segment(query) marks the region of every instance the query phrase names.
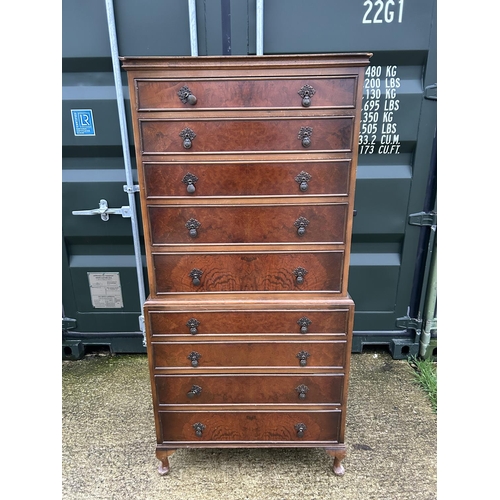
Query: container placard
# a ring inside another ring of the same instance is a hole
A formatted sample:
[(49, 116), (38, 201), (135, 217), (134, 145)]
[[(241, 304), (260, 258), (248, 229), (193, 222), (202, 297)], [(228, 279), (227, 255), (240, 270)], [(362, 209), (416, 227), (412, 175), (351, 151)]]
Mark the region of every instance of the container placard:
[(123, 300), (119, 272), (88, 272), (90, 291), (92, 304), (94, 308), (123, 308)]
[(71, 110), (72, 119), (74, 134), (76, 136), (95, 136), (95, 128), (94, 123), (93, 114), (91, 109), (81, 109), (77, 110)]

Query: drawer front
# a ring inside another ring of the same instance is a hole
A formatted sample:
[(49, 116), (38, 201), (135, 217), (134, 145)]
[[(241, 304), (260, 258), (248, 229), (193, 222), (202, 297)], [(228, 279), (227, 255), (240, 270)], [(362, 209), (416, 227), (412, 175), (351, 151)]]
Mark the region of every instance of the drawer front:
[[(188, 81), (163, 79), (135, 79), (138, 111), (179, 109), (188, 110), (222, 108), (249, 108), (253, 107), (302, 109), (324, 107), (354, 108), (355, 102), (357, 76), (341, 76), (319, 79), (302, 78), (298, 79), (234, 79), (230, 80), (210, 79), (192, 80)], [(187, 99), (190, 94), (196, 97), (196, 103), (192, 104), (193, 98)], [(309, 106), (302, 105), (306, 103), (309, 96)]]
[[(183, 120), (179, 119), (165, 120), (140, 120), (139, 124), (141, 133), (142, 149), (143, 154), (199, 153), (278, 152), (294, 151), (299, 152), (317, 151), (338, 152), (352, 152), (354, 117), (349, 117), (263, 118), (258, 119), (242, 118), (219, 118)], [(300, 133), (310, 128), (310, 144), (307, 148), (302, 145), (303, 138)], [(190, 148), (184, 147), (186, 137), (182, 134), (187, 128), (196, 134), (191, 137)]]
[(341, 410), (308, 412), (304, 411), (276, 411), (272, 412), (264, 411), (227, 411), (191, 412), (159, 411), (159, 418), (162, 442), (202, 442), (211, 441), (220, 442), (263, 441), (293, 442), (300, 446), (300, 442), (319, 441), (338, 442), (342, 415)]
[(198, 311), (184, 312), (167, 312), (149, 311), (148, 315), (151, 326), (151, 335), (184, 335), (237, 334), (267, 334), (271, 333), (284, 334), (297, 334), (334, 333), (338, 334), (347, 333), (349, 310), (315, 311), (245, 311), (238, 312), (225, 311), (219, 312), (202, 312)]
[(175, 197), (248, 196), (257, 195), (280, 196), (294, 196), (325, 195), (348, 196), (351, 160), (340, 161), (327, 161), (292, 163), (274, 162), (276, 163), (214, 164), (200, 163), (192, 164), (154, 163), (144, 162), (145, 191), (146, 199)]
[(215, 243), (226, 244), (249, 243), (328, 243), (341, 244), (345, 243), (347, 212), (347, 203), (332, 204), (264, 206), (260, 205), (213, 206), (148, 206), (152, 245), (185, 244), (211, 244)]
[(184, 292), (253, 291), (317, 291), (324, 290), (338, 292), (342, 291), (342, 278), (344, 255), (343, 251), (319, 252), (287, 253), (276, 252), (264, 253), (225, 253), (187, 254), (153, 254), (155, 277), (156, 293)]
[(345, 366), (346, 348), (346, 340), (324, 341), (252, 342), (174, 342), (170, 343), (151, 342), (152, 349), (153, 367), (157, 370), (177, 368), (187, 368), (197, 370), (215, 368), (261, 367), (265, 368), (292, 367), (298, 369), (305, 369), (319, 367), (341, 369)]
[(289, 404), (313, 404), (318, 403), (341, 404), (344, 379), (343, 373), (334, 375), (308, 375), (300, 376), (278, 375), (245, 375), (217, 376), (205, 375), (201, 376), (181, 375), (172, 376), (164, 375), (158, 375), (154, 378), (156, 387), (157, 401), (159, 405), (166, 405), (179, 404), (185, 405), (194, 404), (251, 404), (266, 403)]

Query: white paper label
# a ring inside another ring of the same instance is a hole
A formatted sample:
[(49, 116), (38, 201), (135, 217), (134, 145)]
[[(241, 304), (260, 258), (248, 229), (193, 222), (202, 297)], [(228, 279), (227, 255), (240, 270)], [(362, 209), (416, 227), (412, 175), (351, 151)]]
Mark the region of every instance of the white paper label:
[(123, 308), (123, 300), (119, 272), (113, 272), (101, 273), (87, 272), (88, 276), (92, 303), (93, 307), (98, 308)]

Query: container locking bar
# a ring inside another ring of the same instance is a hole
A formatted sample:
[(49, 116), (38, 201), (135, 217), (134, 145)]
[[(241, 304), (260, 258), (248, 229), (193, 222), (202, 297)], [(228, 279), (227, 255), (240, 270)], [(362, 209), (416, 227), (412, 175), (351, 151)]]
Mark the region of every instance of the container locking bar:
[(103, 221), (108, 221), (110, 214), (122, 215), (122, 217), (127, 218), (131, 218), (131, 211), (129, 206), (123, 206), (120, 208), (108, 208), (107, 200), (101, 199), (99, 203), (99, 208), (90, 210), (72, 211), (72, 215), (100, 215)]

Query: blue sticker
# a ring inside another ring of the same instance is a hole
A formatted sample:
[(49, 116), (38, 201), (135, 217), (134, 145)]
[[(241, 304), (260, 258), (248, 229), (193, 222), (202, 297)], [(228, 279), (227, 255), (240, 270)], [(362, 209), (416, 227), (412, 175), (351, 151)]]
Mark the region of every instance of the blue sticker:
[(95, 130), (92, 109), (81, 109), (79, 110), (71, 110), (73, 126), (74, 134), (76, 136), (95, 136)]

